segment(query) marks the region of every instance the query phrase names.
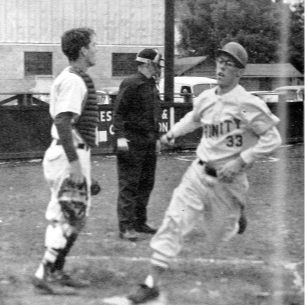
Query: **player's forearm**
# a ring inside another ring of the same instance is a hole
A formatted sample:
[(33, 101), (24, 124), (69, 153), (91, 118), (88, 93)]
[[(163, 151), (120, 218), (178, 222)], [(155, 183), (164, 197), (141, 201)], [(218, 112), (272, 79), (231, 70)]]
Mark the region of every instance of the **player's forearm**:
[(280, 146), (282, 142), (281, 137), (276, 127), (271, 127), (273, 128), (268, 129), (264, 134), (259, 137), (259, 139), (256, 144), (252, 147), (246, 150), (241, 153), (241, 158), (248, 164), (250, 164), (257, 160), (274, 152)]
[(63, 113), (59, 113), (55, 118), (54, 123), (57, 129), (58, 135), (64, 150), (68, 159), (70, 163), (79, 159), (75, 148), (73, 143), (72, 132), (72, 125), (71, 121), (73, 116), (73, 114), (69, 112), (65, 112)]
[(194, 118), (194, 114), (192, 110), (191, 112), (189, 112), (178, 122), (171, 128), (171, 134), (176, 138), (180, 136), (182, 136), (195, 130), (201, 126), (200, 122), (195, 121)]

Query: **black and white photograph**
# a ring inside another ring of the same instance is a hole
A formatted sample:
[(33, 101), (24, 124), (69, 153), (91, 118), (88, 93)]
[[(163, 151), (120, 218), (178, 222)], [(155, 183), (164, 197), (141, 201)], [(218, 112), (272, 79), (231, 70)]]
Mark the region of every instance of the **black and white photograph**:
[(303, 305), (304, 301), (304, 0), (0, 0), (0, 192), (0, 305)]

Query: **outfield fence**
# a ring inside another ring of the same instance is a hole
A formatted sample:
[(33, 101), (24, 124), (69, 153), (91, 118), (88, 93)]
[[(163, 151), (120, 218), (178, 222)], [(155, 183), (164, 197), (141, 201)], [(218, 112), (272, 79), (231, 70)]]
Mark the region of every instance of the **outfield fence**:
[[(45, 95), (16, 93), (1, 97), (0, 102), (0, 159), (14, 159), (41, 158), (51, 141), (50, 131), (52, 122), (49, 112), (49, 106), (45, 101)], [(281, 121), (278, 127), (281, 134), (284, 140), (284, 144), (291, 144), (303, 142), (304, 126), (304, 113), (303, 102), (282, 102), (275, 103), (267, 103), (271, 111), (279, 117)], [(113, 113), (114, 106), (110, 104), (106, 105), (99, 105), (98, 147), (93, 150), (93, 154), (110, 154), (114, 153)], [(159, 127), (161, 134), (166, 133), (174, 123), (178, 121), (188, 112), (192, 109), (192, 103), (164, 103), (162, 105), (162, 110)], [(203, 130), (199, 129), (187, 135), (179, 138), (178, 138), (174, 147), (177, 150), (194, 149), (198, 144)]]

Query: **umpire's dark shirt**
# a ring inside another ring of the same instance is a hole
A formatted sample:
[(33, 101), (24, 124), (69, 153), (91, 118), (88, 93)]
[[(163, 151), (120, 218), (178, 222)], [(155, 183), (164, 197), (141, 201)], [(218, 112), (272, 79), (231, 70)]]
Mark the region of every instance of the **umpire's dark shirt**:
[(114, 131), (117, 138), (124, 137), (131, 141), (135, 141), (139, 144), (146, 142), (158, 140), (160, 111), (160, 99), (158, 90), (154, 78), (149, 79), (138, 71), (137, 73), (127, 78), (121, 83), (115, 104), (113, 117)]

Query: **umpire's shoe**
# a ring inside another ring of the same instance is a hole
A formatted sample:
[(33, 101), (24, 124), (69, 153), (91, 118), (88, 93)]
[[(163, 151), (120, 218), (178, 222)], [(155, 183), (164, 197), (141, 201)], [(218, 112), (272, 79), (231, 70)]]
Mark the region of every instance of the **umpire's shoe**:
[(138, 240), (138, 236), (137, 232), (133, 229), (128, 229), (123, 232), (120, 232), (119, 235), (120, 238), (126, 240), (132, 241), (134, 242)]
[(151, 288), (144, 284), (141, 284), (135, 287), (135, 288), (127, 297), (132, 303), (133, 304), (140, 304), (145, 303), (152, 300), (156, 299), (160, 295), (159, 288), (157, 287), (153, 287)]
[(157, 231), (157, 229), (153, 228), (146, 224), (141, 225), (136, 226), (136, 229), (135, 227), (136, 232), (150, 234), (155, 234)]

